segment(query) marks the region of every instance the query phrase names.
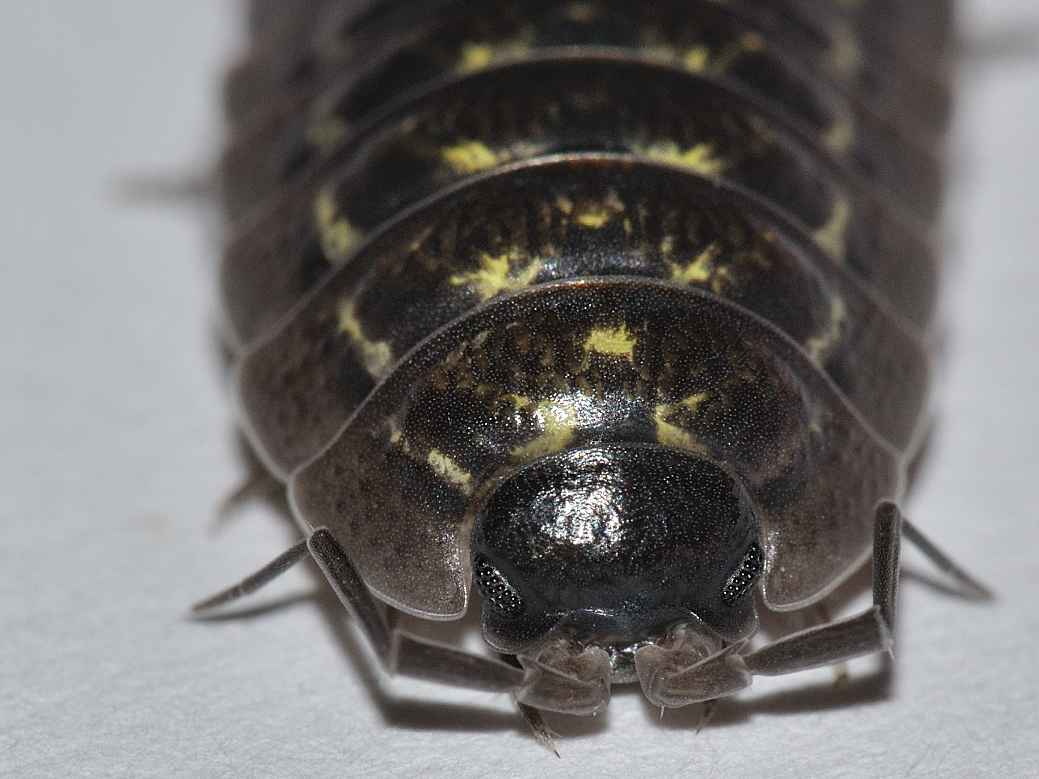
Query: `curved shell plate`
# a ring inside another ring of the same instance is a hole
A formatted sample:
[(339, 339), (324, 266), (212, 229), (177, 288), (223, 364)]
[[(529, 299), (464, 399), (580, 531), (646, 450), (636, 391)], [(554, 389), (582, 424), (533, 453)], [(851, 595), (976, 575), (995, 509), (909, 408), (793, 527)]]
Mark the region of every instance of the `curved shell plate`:
[[(394, 24), (380, 36), (375, 48), (353, 42), (351, 51), (357, 67), (332, 69), (320, 97), (305, 89), (286, 90), (264, 104), (268, 107), (237, 133), (223, 161), (226, 205), (232, 215), (241, 215), (271, 193), (294, 171), (305, 169), (357, 134), (400, 95), (418, 95), (481, 70), (511, 62), (610, 51), (714, 78), (741, 90), (814, 136), (837, 158), (908, 200), (923, 216), (933, 215), (941, 184), (937, 160), (923, 144), (906, 141), (899, 124), (905, 117), (922, 114), (921, 97), (936, 91), (917, 89), (903, 96), (877, 94), (878, 88), (902, 85), (905, 80), (875, 79), (858, 72), (865, 61), (854, 53), (854, 36), (846, 30), (831, 50), (810, 45), (816, 38), (755, 14), (717, 3), (669, 0), (647, 3), (613, 0), (567, 4), (552, 0), (498, 0), (479, 3), (447, 3), (442, 12), (413, 25)], [(814, 76), (820, 70), (833, 74), (840, 87)], [(913, 112), (906, 112), (904, 102), (914, 97)]]
[(750, 309), (786, 332), (827, 373), (885, 438), (901, 448), (909, 445), (926, 399), (928, 358), (919, 341), (856, 280), (760, 199), (678, 170), (623, 157), (548, 160), (493, 174), (445, 195), (397, 221), (298, 305), (278, 330), (245, 354), (238, 372), (240, 401), (256, 445), (276, 472), (286, 476), (325, 444), (397, 361), (427, 335), (488, 300), (545, 282), (586, 276), (637, 275), (667, 280), (676, 286), (700, 288)]
[(540, 456), (595, 440), (648, 441), (685, 449), (723, 461), (743, 479), (763, 522), (767, 571), (763, 589), (770, 608), (796, 608), (836, 585), (869, 551), (874, 506), (880, 499), (901, 497), (899, 454), (875, 435), (835, 389), (788, 338), (754, 316), (701, 292), (624, 277), (546, 285), (490, 304), (425, 342), (366, 399), (330, 446), (291, 477), (290, 494), (299, 519), (311, 527), (326, 526), (337, 536), (368, 585), (392, 606), (429, 618), (453, 619), (465, 612), (470, 576), (467, 545), (475, 502), (511, 471)]
[(507, 164), (563, 152), (627, 152), (715, 179), (723, 178), (767, 199), (812, 236), (817, 245), (883, 294), (902, 315), (922, 326), (929, 321), (936, 291), (937, 261), (925, 233), (886, 199), (767, 114), (751, 100), (710, 80), (656, 65), (610, 58), (527, 62), (480, 72), (401, 107), (354, 144), (348, 144), (292, 185), (245, 224), (225, 253), (222, 276), (225, 304), (238, 341), (246, 344), (273, 326), (307, 289), (349, 259), (366, 236), (394, 215), (442, 189)]

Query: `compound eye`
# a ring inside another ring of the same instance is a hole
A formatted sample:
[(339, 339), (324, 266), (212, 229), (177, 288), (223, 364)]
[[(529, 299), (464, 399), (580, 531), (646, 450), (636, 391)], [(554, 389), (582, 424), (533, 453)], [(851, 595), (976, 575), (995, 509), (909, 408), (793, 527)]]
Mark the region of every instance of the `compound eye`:
[(474, 560), (474, 577), (479, 590), (485, 600), (494, 610), (508, 617), (517, 617), (525, 611), (525, 605), (523, 599), (501, 571), (482, 555)]
[(722, 601), (727, 605), (733, 605), (748, 592), (755, 580), (759, 577), (763, 570), (764, 562), (763, 552), (758, 544), (754, 543), (748, 549), (740, 563), (729, 577), (722, 591)]

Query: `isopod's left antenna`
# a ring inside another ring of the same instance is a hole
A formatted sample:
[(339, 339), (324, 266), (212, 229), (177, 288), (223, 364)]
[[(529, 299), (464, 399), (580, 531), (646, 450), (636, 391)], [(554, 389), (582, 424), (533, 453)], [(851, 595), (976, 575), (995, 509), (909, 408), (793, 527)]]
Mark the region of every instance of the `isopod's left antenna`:
[(192, 609), (193, 614), (199, 616), (255, 592), (308, 556), (314, 559), (344, 606), (357, 618), (368, 640), (388, 671), (491, 692), (511, 691), (522, 685), (526, 675), (523, 670), (493, 659), (458, 651), (446, 646), (415, 637), (391, 626), (381, 607), (364, 584), (338, 543), (327, 529), (319, 529), (257, 571), (236, 584), (196, 604)]
[(308, 555), (307, 541), (303, 540), (273, 560), (258, 571), (232, 586), (192, 606), (192, 613), (202, 617), (208, 612), (253, 593), (291, 568), (298, 562)]
[(119, 203), (129, 205), (161, 206), (206, 204), (216, 199), (219, 189), (216, 174), (208, 170), (197, 170), (180, 173), (135, 173), (122, 176), (115, 181), (113, 189), (115, 199)]

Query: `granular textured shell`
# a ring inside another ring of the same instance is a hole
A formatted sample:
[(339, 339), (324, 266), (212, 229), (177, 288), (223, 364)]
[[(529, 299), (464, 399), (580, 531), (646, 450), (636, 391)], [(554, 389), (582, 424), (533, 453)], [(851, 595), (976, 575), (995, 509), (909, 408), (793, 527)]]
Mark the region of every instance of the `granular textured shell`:
[(949, 113), (946, 62), (951, 16), (948, 2), (684, 0), (638, 3), (615, 0), (460, 0), (278, 3), (254, 0), (251, 13), (252, 47), (227, 79), (226, 110), (232, 133), (220, 170), (229, 234), (221, 275), (229, 342), (236, 355), (242, 425), (267, 468), (286, 483), (301, 524), (330, 528), (373, 593), (403, 611), (440, 620), (463, 614), (474, 574), (509, 609), (519, 596), (469, 559), (473, 519), (496, 486), (526, 464), (575, 447), (625, 442), (661, 445), (724, 462), (744, 483), (762, 521), (763, 539), (727, 586), (736, 599), (763, 568), (763, 600), (774, 610), (796, 609), (818, 601), (868, 557), (876, 502), (901, 498), (928, 399), (929, 359), (925, 345), (940, 272), (930, 233), (943, 196), (938, 149)]

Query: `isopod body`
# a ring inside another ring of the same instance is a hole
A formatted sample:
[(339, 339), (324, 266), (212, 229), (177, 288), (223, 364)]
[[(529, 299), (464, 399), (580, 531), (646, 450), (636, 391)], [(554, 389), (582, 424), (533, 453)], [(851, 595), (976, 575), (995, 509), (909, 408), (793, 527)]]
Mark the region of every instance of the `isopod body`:
[[(317, 0), (293, 5), (254, 1), (251, 51), (227, 78), (226, 109), (233, 134), (220, 168), (230, 235), (220, 276), (243, 428), (265, 467), (286, 486), (305, 540), (241, 586), (201, 604), (208, 609), (261, 584), (310, 553), (392, 671), (514, 694), (534, 722), (538, 708), (585, 715), (603, 709), (612, 683), (639, 682), (650, 701), (665, 707), (713, 700), (746, 688), (755, 674), (783, 674), (891, 647), (900, 537), (909, 538), (966, 587), (981, 590), (899, 514), (909, 467), (920, 445), (929, 383), (928, 337), (940, 265), (930, 234), (943, 195), (938, 149), (948, 115), (950, 2), (726, 1), (516, 0), (349, 3)], [(872, 558), (875, 604), (864, 613), (752, 649), (759, 608), (788, 613), (814, 607)], [(503, 662), (432, 644), (392, 628), (395, 610), (435, 621), (459, 619), (476, 583), (485, 638)]]

